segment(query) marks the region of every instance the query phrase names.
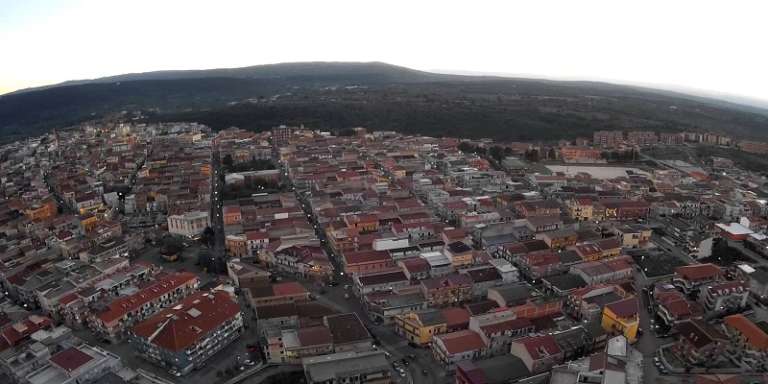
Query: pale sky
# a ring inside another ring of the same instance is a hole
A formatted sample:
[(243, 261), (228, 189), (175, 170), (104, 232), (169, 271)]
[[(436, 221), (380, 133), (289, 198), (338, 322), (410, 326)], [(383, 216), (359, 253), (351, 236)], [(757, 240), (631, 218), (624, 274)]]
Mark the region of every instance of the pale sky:
[(262, 0), (240, 1), (145, 0), (123, 1), (101, 0), (0, 0), (0, 94), (21, 88), (70, 80), (166, 69), (198, 69), (300, 61), (381, 61), (423, 70), (439, 69), (520, 74), (541, 77), (577, 79), (597, 79), (685, 87), (759, 98), (768, 101), (768, 52), (766, 41), (768, 37), (768, 1), (645, 0), (641, 1), (538, 0), (518, 1), (404, 1)]

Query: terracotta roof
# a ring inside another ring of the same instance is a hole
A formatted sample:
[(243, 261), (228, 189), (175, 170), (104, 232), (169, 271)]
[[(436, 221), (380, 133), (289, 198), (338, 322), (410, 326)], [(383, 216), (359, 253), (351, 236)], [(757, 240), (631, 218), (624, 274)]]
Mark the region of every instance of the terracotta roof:
[(526, 350), (533, 360), (537, 360), (561, 353), (561, 349), (557, 344), (556, 339), (550, 335), (546, 335), (542, 336), (526, 337), (513, 342), (522, 343)]
[(402, 265), (408, 272), (413, 273), (425, 272), (429, 271), (429, 263), (425, 259), (418, 257), (412, 257), (407, 259), (399, 261)]
[(133, 333), (137, 336), (151, 340), (150, 342), (164, 349), (171, 351), (181, 351), (187, 349), (200, 339), (205, 337), (211, 332), (217, 329), (240, 313), (240, 307), (226, 292), (218, 291), (213, 293), (199, 292), (188, 297), (173, 307), (165, 309), (146, 320), (136, 325), (133, 329)]
[(247, 231), (249, 232), (245, 232), (246, 238), (247, 240), (252, 241), (267, 239), (269, 238), (269, 234), (267, 232), (257, 231)]
[(48, 360), (52, 363), (68, 372), (73, 371), (84, 365), (93, 359), (93, 357), (85, 353), (74, 347), (70, 347), (54, 355)]
[(721, 273), (721, 269), (716, 265), (709, 263), (707, 264), (702, 264), (682, 266), (675, 269), (675, 274), (690, 281), (712, 280), (718, 277)]
[(366, 286), (392, 283), (399, 282), (408, 281), (408, 279), (402, 271), (398, 270), (397, 271), (380, 273), (370, 274), (361, 276), (358, 278), (362, 286)]
[(440, 340), (445, 347), (447, 353), (452, 355), (470, 351), (480, 350), (485, 348), (486, 346), (480, 334), (472, 330), (462, 330), (460, 331), (433, 336)]
[(768, 334), (752, 321), (740, 314), (725, 317), (724, 322), (727, 326), (736, 330), (740, 333), (753, 348), (760, 350), (768, 350)]
[(639, 303), (636, 297), (631, 297), (613, 303), (607, 304), (605, 308), (609, 308), (617, 316), (621, 318), (630, 318), (638, 315), (639, 311)]
[(142, 289), (138, 292), (132, 295), (115, 299), (109, 306), (107, 310), (96, 315), (100, 320), (106, 323), (122, 318), (126, 314), (136, 310), (145, 304), (154, 300), (172, 291), (185, 284), (199, 280), (195, 274), (188, 272), (179, 272), (155, 281), (150, 285)]
[(387, 251), (379, 251), (371, 250), (369, 251), (344, 252), (343, 256), (346, 264), (351, 265), (357, 264), (379, 262), (391, 260), (391, 257)]
[(305, 347), (308, 346), (315, 346), (320, 345), (331, 344), (333, 340), (330, 330), (326, 327), (322, 326), (316, 326), (314, 327), (304, 328), (297, 330), (297, 336), (301, 345)]
[(479, 328), (487, 335), (491, 335), (508, 331), (514, 330), (518, 330), (528, 328), (532, 328), (533, 326), (532, 322), (526, 318), (516, 318), (482, 326)]
[(347, 313), (338, 315), (326, 316), (325, 321), (326, 326), (328, 327), (333, 337), (334, 344), (342, 344), (363, 341), (371, 339), (371, 336), (367, 329), (359, 318), (356, 313)]
[(307, 293), (307, 291), (302, 285), (297, 282), (286, 282), (282, 283), (272, 284), (272, 289), (275, 296), (280, 296), (299, 295)]
[(449, 329), (454, 329), (460, 327), (465, 327), (469, 324), (470, 316), (469, 311), (463, 308), (455, 307), (450, 307), (441, 310), (441, 313), (445, 320), (446, 324)]

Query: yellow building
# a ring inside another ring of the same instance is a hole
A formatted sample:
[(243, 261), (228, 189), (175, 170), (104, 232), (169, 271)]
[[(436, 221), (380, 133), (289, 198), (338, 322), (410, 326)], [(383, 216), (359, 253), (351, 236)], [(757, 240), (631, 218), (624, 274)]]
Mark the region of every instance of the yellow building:
[(593, 220), (593, 201), (588, 198), (579, 198), (567, 201), (567, 207), (570, 215), (574, 220), (581, 221), (589, 221)]
[(614, 233), (622, 240), (622, 246), (626, 248), (637, 248), (651, 240), (652, 231), (649, 227), (642, 225), (624, 225), (614, 229)]
[(409, 342), (421, 346), (425, 346), (430, 344), (434, 335), (442, 334), (447, 332), (447, 323), (441, 311), (437, 310), (429, 310), (422, 312), (412, 312), (405, 314), (395, 316), (395, 328), (397, 333), (405, 337)]
[(607, 333), (612, 335), (621, 334), (627, 338), (630, 343), (634, 343), (637, 339), (637, 334), (639, 326), (639, 306), (637, 298), (633, 296), (608, 304), (603, 308), (602, 321), (601, 323), (603, 328)]
[(447, 245), (445, 252), (454, 268), (457, 269), (468, 266), (472, 265), (474, 260), (474, 253), (471, 247), (462, 241), (457, 241)]
[(88, 233), (92, 231), (95, 228), (99, 221), (98, 217), (94, 215), (86, 215), (80, 217), (80, 225), (83, 232)]

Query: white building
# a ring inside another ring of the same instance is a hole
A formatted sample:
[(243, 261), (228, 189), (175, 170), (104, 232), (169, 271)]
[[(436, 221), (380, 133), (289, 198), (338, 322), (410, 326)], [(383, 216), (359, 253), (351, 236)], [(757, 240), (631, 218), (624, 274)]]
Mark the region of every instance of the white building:
[(205, 229), (211, 225), (209, 213), (201, 211), (193, 211), (178, 215), (172, 215), (168, 216), (168, 229), (169, 233), (192, 237), (199, 236)]

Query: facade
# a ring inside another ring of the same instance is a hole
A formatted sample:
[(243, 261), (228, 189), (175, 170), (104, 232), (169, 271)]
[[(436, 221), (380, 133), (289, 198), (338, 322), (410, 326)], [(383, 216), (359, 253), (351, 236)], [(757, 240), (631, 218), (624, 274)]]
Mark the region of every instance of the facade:
[(601, 322), (603, 329), (610, 334), (622, 334), (630, 343), (634, 343), (637, 339), (637, 334), (639, 327), (639, 303), (637, 297), (631, 297), (606, 305), (603, 309), (602, 321)]
[(200, 282), (196, 275), (186, 272), (180, 272), (157, 279), (154, 283), (132, 295), (118, 298), (111, 302), (105, 310), (92, 315), (90, 319), (90, 325), (93, 331), (106, 338), (113, 340), (119, 340), (132, 325), (143, 320), (164, 308), (189, 295), (196, 290)]
[(383, 351), (369, 351), (365, 352), (344, 352), (315, 357), (303, 358), (302, 363), (307, 384), (344, 384), (349, 383), (372, 384), (388, 384), (393, 382), (391, 376), (391, 366)]
[(431, 343), (434, 336), (447, 332), (447, 323), (441, 311), (433, 309), (423, 311), (409, 313), (395, 317), (395, 332), (406, 338), (410, 343), (420, 346), (427, 346)]
[(211, 293), (199, 292), (184, 299), (180, 302), (135, 325), (130, 334), (132, 344), (138, 353), (148, 360), (163, 367), (175, 370), (182, 374), (188, 373), (193, 369), (201, 366), (208, 359), (240, 336), (243, 331), (243, 320), (238, 303), (227, 293), (222, 290)]
[(434, 336), (431, 347), (434, 358), (439, 362), (447, 369), (451, 370), (455, 369), (457, 363), (461, 361), (477, 359), (485, 354), (486, 346), (480, 334), (472, 330), (463, 330)]
[(194, 211), (178, 215), (170, 215), (167, 220), (169, 233), (176, 234), (183, 236), (192, 237), (198, 236), (202, 234), (206, 227), (210, 227), (211, 224), (209, 214), (208, 212), (200, 211)]
[(520, 358), (531, 373), (534, 374), (541, 373), (549, 370), (554, 366), (563, 362), (564, 353), (558, 345), (555, 339), (552, 335), (545, 335), (543, 336), (536, 336), (526, 337), (512, 341), (510, 349), (510, 354)]

